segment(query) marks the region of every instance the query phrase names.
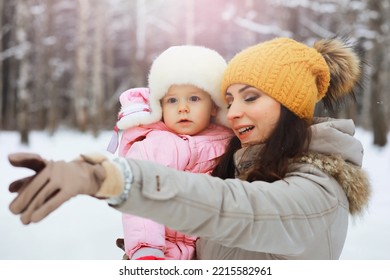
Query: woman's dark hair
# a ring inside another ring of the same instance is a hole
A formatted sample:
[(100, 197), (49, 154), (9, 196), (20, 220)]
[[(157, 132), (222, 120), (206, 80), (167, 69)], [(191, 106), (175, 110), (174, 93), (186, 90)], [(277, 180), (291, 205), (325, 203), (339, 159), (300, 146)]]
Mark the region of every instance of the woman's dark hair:
[[(283, 179), (287, 171), (289, 163), (289, 159), (296, 157), (307, 151), (311, 136), (311, 132), (306, 121), (297, 116), (282, 105), (280, 117), (278, 122), (274, 130), (264, 145), (262, 149), (260, 149), (254, 164), (247, 175), (246, 180), (251, 182), (258, 180), (270, 182)], [(241, 148), (241, 143), (237, 137), (233, 137), (230, 142), (225, 153), (220, 159), (217, 165), (213, 170), (212, 175), (223, 179), (235, 177), (234, 153)]]

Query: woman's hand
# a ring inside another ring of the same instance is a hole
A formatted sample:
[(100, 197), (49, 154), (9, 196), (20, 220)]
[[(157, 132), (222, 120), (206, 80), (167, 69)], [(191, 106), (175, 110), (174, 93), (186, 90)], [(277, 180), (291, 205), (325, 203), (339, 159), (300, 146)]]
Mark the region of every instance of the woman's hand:
[(82, 159), (69, 162), (61, 161), (49, 161), (41, 158), (39, 155), (26, 153), (18, 153), (9, 155), (9, 162), (16, 167), (23, 167), (31, 169), (37, 174), (12, 182), (9, 187), (9, 191), (19, 193), (9, 206), (12, 213), (17, 214), (21, 214), (21, 220), (23, 224), (27, 224), (40, 221), (56, 209), (66, 201), (79, 194), (84, 194), (95, 195), (98, 191), (105, 177), (105, 171), (101, 164), (95, 164)]

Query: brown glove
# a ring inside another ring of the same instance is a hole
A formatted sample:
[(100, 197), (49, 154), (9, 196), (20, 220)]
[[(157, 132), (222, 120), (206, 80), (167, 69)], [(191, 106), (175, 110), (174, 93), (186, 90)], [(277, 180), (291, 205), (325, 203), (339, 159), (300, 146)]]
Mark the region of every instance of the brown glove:
[(25, 167), (33, 170), (37, 172), (35, 175), (18, 180), (10, 184), (9, 191), (19, 193), (10, 205), (11, 212), (15, 214), (21, 214), (21, 219), (22, 223), (27, 224), (40, 221), (66, 201), (79, 194), (84, 194), (95, 195), (98, 191), (105, 178), (105, 170), (101, 164), (94, 164), (81, 159), (69, 162), (61, 161), (49, 161), (42, 159), (39, 155), (24, 153), (9, 154), (9, 160), (12, 165), (18, 167)]
[[(46, 166), (47, 162), (46, 160), (42, 159), (39, 155), (35, 154), (23, 153), (16, 153), (18, 154), (13, 154), (9, 155), (9, 160), (13, 166), (20, 167), (26, 167), (31, 169), (38, 173)], [(12, 182), (9, 187), (10, 192), (21, 192), (24, 187), (33, 179), (35, 175), (27, 177), (26, 177), (16, 181)]]

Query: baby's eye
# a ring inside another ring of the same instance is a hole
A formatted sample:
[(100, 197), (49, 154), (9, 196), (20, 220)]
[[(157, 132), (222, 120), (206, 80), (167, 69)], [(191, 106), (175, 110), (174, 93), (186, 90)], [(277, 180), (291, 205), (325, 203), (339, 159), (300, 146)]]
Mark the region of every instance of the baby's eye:
[(188, 99), (191, 101), (195, 102), (200, 100), (200, 97), (196, 96), (192, 96)]
[(177, 99), (173, 97), (171, 97), (167, 99), (166, 102), (171, 104), (177, 102)]

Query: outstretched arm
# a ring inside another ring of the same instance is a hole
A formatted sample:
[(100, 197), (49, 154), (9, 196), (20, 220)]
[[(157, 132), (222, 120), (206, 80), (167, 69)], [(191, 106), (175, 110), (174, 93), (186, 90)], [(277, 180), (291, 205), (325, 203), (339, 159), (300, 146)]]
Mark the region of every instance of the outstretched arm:
[[(147, 161), (135, 160), (120, 158), (119, 165), (105, 159), (99, 160), (83, 156), (81, 160), (66, 163), (62, 161), (50, 162), (31, 179), (24, 179), (11, 185), (17, 185), (18, 195), (10, 206), (12, 213), (21, 214), (22, 223), (38, 222), (49, 214), (70, 198), (79, 194), (87, 194), (101, 198), (113, 197), (110, 204), (116, 207), (119, 211), (152, 219), (169, 227), (187, 234), (195, 235), (224, 244), (225, 246), (241, 248), (247, 250), (280, 254), (298, 254), (317, 236), (324, 234), (339, 211), (348, 211), (342, 207), (338, 207), (341, 200), (347, 200), (333, 178), (310, 166), (303, 167), (305, 174), (297, 173), (285, 179), (271, 183), (263, 182), (247, 182), (236, 179), (224, 180), (206, 175), (179, 171)], [(24, 158), (22, 164), (16, 165), (34, 169)], [(274, 246), (273, 240), (278, 240), (279, 246)]]
[(59, 161), (49, 161), (42, 158), (38, 154), (22, 153), (9, 154), (9, 162), (16, 167), (22, 167), (30, 169), (36, 172), (36, 174), (13, 182), (9, 185), (9, 190), (18, 194), (9, 206), (12, 213), (21, 215), (21, 221), (25, 224), (32, 222), (37, 222), (41, 220), (56, 209), (66, 201), (79, 194), (87, 194), (102, 198), (115, 197), (122, 193), (124, 182), (123, 176), (116, 164), (109, 161), (104, 157), (99, 155), (87, 156), (83, 155), (79, 158), (71, 162)]

